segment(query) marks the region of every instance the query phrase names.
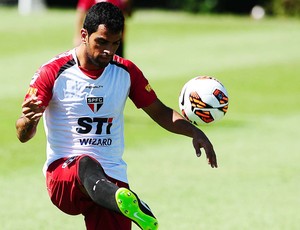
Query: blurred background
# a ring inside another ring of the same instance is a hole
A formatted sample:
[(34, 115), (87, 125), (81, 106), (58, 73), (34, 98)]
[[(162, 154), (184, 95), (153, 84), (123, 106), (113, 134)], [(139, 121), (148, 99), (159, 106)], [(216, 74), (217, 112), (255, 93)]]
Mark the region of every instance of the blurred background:
[[(218, 157), (219, 169), (212, 169), (207, 165), (205, 157), (196, 158), (189, 138), (171, 134), (157, 126), (141, 110), (137, 110), (129, 99), (125, 109), (125, 149), (124, 158), (128, 164), (128, 175), (131, 186), (150, 206), (158, 218), (162, 230), (300, 230), (300, 224), (300, 166), (299, 128), (300, 120), (300, 0), (272, 0), (258, 1), (236, 0), (134, 0), (133, 5), (133, 14), (126, 22), (125, 57), (133, 61), (141, 68), (162, 101), (177, 110), (179, 93), (184, 83), (197, 75), (210, 75), (219, 79), (227, 88), (229, 95), (229, 109), (223, 120), (214, 124), (200, 127), (213, 142)], [(41, 123), (34, 139), (25, 144), (20, 143), (16, 137), (14, 125), (21, 112), (21, 104), (32, 76), (39, 66), (58, 54), (72, 48), (77, 0), (0, 0), (0, 117), (0, 229), (7, 230), (84, 230), (83, 216), (66, 216), (52, 205), (47, 194), (42, 168), (45, 160), (45, 136)]]
[[(252, 10), (254, 6), (262, 6), (265, 10), (267, 14), (274, 15), (282, 15), (299, 16), (300, 12), (300, 0), (239, 0), (241, 1), (233, 0), (151, 0), (153, 1), (145, 0), (134, 0), (133, 3), (133, 8), (137, 9), (140, 8), (157, 8), (173, 10), (182, 10), (194, 13), (204, 12), (208, 13), (225, 13), (244, 14), (248, 14)], [(23, 1), (27, 4), (34, 4), (38, 5), (42, 4), (48, 7), (53, 7), (74, 8), (78, 2), (75, 0), (20, 0), (19, 2)], [(0, 5), (9, 5), (13, 6), (18, 4), (18, 0), (0, 0)]]

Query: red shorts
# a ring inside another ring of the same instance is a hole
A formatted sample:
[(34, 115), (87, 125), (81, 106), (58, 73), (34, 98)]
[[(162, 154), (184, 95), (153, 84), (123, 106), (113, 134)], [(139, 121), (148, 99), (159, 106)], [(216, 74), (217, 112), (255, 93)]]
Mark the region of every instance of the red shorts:
[[(78, 174), (78, 167), (79, 161), (83, 155), (71, 158), (62, 158), (53, 162), (48, 168), (46, 175), (46, 179), (47, 189), (52, 203), (62, 211), (70, 215), (76, 215), (80, 214), (84, 215), (85, 222), (87, 230), (131, 230), (131, 220), (118, 213), (109, 210), (100, 206), (91, 200), (92, 199), (81, 190), (81, 183)], [(118, 186), (129, 188), (128, 184), (116, 180), (111, 178), (107, 178)]]

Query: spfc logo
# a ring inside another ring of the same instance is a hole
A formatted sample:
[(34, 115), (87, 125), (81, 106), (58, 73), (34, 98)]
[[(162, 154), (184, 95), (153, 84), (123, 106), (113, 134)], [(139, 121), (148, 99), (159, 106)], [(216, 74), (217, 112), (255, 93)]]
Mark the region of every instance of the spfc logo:
[(95, 113), (100, 109), (103, 104), (103, 97), (87, 97), (87, 103), (91, 110)]

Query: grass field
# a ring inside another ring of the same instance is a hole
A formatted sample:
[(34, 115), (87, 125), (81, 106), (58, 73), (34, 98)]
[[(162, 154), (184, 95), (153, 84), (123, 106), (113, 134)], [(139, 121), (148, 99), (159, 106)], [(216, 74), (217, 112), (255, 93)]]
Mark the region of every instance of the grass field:
[[(201, 127), (211, 139), (218, 155), (219, 169), (212, 169), (207, 165), (204, 157), (197, 159), (194, 154), (190, 139), (168, 133), (157, 126), (129, 101), (126, 108), (126, 147), (125, 158), (129, 166), (128, 172), (131, 186), (151, 207), (158, 218), (162, 230), (200, 230), (204, 229), (219, 230), (246, 230), (250, 229), (295, 230), (300, 229), (300, 182), (299, 152), (300, 96), (300, 20), (282, 18), (278, 19), (270, 18), (260, 21), (254, 21), (247, 17), (196, 15), (158, 11), (138, 11), (127, 21), (126, 36), (126, 55), (140, 67), (148, 78), (162, 101), (174, 108), (178, 109), (177, 100), (182, 85), (189, 79), (198, 75), (213, 75), (223, 82), (227, 88), (230, 98), (229, 112), (222, 121), (211, 126)], [(74, 11), (53, 10), (26, 17), (19, 16), (16, 9), (0, 8), (0, 44), (1, 108), (0, 171), (0, 229), (9, 230), (47, 230), (52, 229), (77, 230), (84, 229), (84, 224), (81, 216), (72, 217), (63, 214), (54, 207), (48, 198), (41, 169), (45, 159), (45, 140), (42, 126), (40, 126), (36, 138), (25, 144), (20, 144), (15, 136), (14, 123), (20, 113), (20, 105), (31, 77), (37, 68), (53, 56), (72, 47)]]

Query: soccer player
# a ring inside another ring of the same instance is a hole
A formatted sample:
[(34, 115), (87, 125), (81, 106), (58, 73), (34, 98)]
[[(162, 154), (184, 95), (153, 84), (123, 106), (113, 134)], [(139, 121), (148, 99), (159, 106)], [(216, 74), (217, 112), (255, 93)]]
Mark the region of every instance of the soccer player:
[[(81, 42), (81, 35), (80, 33), (84, 19), (88, 10), (95, 4), (99, 2), (109, 2), (115, 5), (121, 9), (125, 17), (125, 18), (131, 16), (132, 12), (132, 0), (78, 0), (78, 2), (76, 8), (75, 28), (75, 32), (73, 40), (74, 45), (76, 46), (80, 44)], [(117, 55), (120, 56), (124, 57), (124, 30), (123, 33), (122, 39), (118, 48), (116, 52)]]
[(71, 215), (84, 214), (86, 230), (131, 230), (131, 221), (136, 223), (142, 230), (157, 229), (158, 223), (155, 217), (147, 205), (139, 199), (136, 193), (129, 189), (126, 170), (126, 164), (122, 158), (124, 147), (123, 127), (124, 123), (123, 110), (128, 97), (133, 101), (137, 108), (141, 108), (158, 124), (171, 132), (191, 137), (197, 156), (201, 155), (200, 149), (204, 148), (209, 163), (212, 168), (217, 167), (217, 161), (213, 146), (205, 134), (186, 120), (175, 111), (162, 103), (139, 68), (134, 63), (115, 54), (121, 40), (124, 26), (124, 16), (119, 8), (110, 3), (102, 2), (96, 4), (89, 10), (81, 30), (81, 43), (78, 47), (57, 56), (40, 67), (32, 78), (29, 89), (22, 104), (22, 114), (16, 123), (17, 136), (21, 142), (26, 142), (34, 137), (41, 117), (43, 116), (47, 142), (47, 158), (43, 169), (45, 173), (48, 193), (52, 202), (62, 211)]

